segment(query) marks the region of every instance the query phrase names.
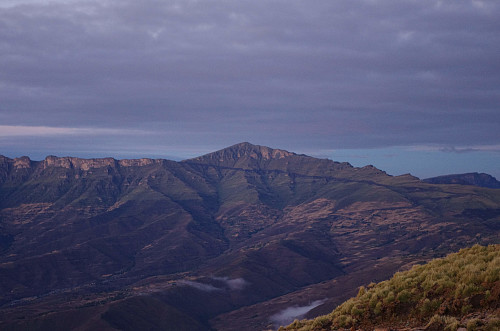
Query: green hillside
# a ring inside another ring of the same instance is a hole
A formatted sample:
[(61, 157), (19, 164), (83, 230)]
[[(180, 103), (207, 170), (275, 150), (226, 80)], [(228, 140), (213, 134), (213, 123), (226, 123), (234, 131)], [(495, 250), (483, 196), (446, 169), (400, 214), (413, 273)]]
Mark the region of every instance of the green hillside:
[(410, 270), (396, 273), (390, 280), (360, 288), (357, 296), (348, 300), (339, 306), (331, 313), (312, 320), (295, 321), (289, 326), (280, 328), (280, 330), (332, 330), (348, 328), (363, 329), (371, 329), (375, 327), (406, 328), (425, 326), (427, 330), (455, 330), (460, 327), (465, 327), (469, 330), (500, 330), (500, 245), (480, 246), (476, 245), (440, 259), (436, 259), (424, 265), (416, 265)]

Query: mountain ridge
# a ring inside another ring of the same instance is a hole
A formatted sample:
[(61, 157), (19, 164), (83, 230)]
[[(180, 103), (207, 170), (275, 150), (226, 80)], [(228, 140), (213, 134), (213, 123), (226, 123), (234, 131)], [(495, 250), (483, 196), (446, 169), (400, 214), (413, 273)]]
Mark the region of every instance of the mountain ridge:
[(55, 167), (72, 168), (87, 170), (91, 168), (100, 168), (108, 166), (114, 167), (118, 165), (121, 166), (142, 166), (169, 160), (165, 159), (137, 158), (139, 159), (116, 159), (111, 157), (97, 158), (83, 158), (66, 156), (62, 157), (51, 155), (46, 156), (45, 159), (40, 161), (32, 160), (27, 156), (12, 158), (0, 155), (2, 162), (8, 162), (13, 163), (13, 166), (17, 168), (31, 168), (33, 165), (42, 164), (46, 167), (55, 166)]
[[(303, 158), (320, 160), (303, 154), (298, 154), (284, 150), (271, 148), (266, 146), (256, 145), (246, 142), (242, 142), (225, 148), (196, 157), (179, 161), (189, 163), (199, 163), (216, 165), (223, 160), (232, 162), (234, 167), (237, 161), (243, 158), (246, 158), (258, 161), (269, 161), (282, 159), (293, 156)], [(12, 158), (0, 155), (0, 159), (4, 162), (13, 162), (15, 167), (28, 168), (35, 164), (41, 162), (47, 166), (57, 166), (67, 168), (83, 168), (83, 170), (87, 170), (91, 168), (99, 168), (109, 166), (139, 166), (152, 164), (170, 160), (161, 158), (155, 159), (147, 158), (117, 159), (112, 157), (94, 158), (83, 158), (66, 156), (62, 157), (51, 155), (46, 156), (44, 160), (38, 161), (32, 160), (27, 156)], [(351, 166), (346, 161), (342, 163)]]
[[(202, 329), (235, 330), (265, 329), (271, 325), (270, 316), (293, 301), (328, 299), (314, 310), (319, 312), (332, 307), (357, 287), (374, 277), (380, 279), (406, 265), (438, 256), (472, 243), (495, 243), (499, 241), (500, 191), (473, 187), (427, 184), (411, 176), (391, 176), (374, 167), (355, 168), (348, 164), (242, 143), (197, 158), (178, 162), (160, 159), (116, 160), (112, 158), (90, 159), (48, 157), (42, 161), (31, 161), (28, 157), (14, 159), (0, 158), (0, 322), (1, 329), (19, 329), (59, 320), (63, 329), (68, 329), (67, 316), (74, 316), (73, 323), (85, 323), (81, 316), (92, 316), (99, 330), (121, 325), (119, 316), (138, 315), (129, 325), (137, 330), (148, 326), (140, 321), (152, 320), (164, 326), (166, 316), (176, 320), (181, 315)], [(348, 286), (341, 289), (337, 286), (340, 281)], [(200, 297), (206, 304), (198, 303)]]
[(471, 173), (455, 174), (445, 175), (429, 178), (423, 179), (423, 181), (427, 183), (438, 184), (448, 184), (471, 185), (496, 189), (500, 188), (500, 182), (494, 177), (488, 174), (484, 173), (473, 172)]

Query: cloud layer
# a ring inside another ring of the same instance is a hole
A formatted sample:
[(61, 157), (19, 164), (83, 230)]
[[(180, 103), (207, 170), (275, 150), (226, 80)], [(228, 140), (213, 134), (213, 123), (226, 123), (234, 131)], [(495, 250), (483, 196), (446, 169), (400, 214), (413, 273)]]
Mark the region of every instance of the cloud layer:
[[(208, 292), (229, 290), (236, 291), (242, 290), (250, 284), (244, 278), (236, 278), (232, 279), (228, 277), (211, 277), (212, 280), (219, 282), (219, 284), (216, 284), (217, 286), (210, 284), (187, 280), (182, 280), (178, 282), (181, 284), (186, 285), (197, 289), (203, 291)], [(224, 285), (221, 287), (219, 286)]]
[(59, 127), (37, 126), (29, 126), (7, 125), (0, 125), (0, 137), (34, 137), (57, 136), (64, 136), (71, 135), (75, 136), (90, 135), (96, 136), (101, 135), (126, 135), (149, 134), (150, 132), (135, 130), (110, 129), (106, 128), (81, 128)]
[[(138, 1), (52, 0), (8, 0), (0, 4), (0, 125), (67, 128), (131, 129), (159, 132), (159, 136), (134, 139), (134, 146), (184, 146), (187, 150), (197, 146), (207, 151), (245, 141), (295, 150), (312, 149), (372, 148), (413, 145), (463, 146), (499, 144), (500, 102), (500, 3), (496, 1), (462, 0), (452, 1), (430, 0), (415, 1), (369, 0), (308, 1), (290, 0), (238, 1), (152, 0)], [(3, 148), (12, 148), (12, 142), (0, 141)], [(110, 148), (118, 141), (111, 139), (106, 142)], [(99, 140), (92, 143), (100, 147), (105, 141)]]
[(325, 300), (317, 300), (305, 306), (295, 306), (289, 307), (270, 317), (271, 322), (277, 327), (284, 325), (287, 325), (291, 323), (296, 319), (300, 319), (311, 310), (319, 306), (325, 302)]

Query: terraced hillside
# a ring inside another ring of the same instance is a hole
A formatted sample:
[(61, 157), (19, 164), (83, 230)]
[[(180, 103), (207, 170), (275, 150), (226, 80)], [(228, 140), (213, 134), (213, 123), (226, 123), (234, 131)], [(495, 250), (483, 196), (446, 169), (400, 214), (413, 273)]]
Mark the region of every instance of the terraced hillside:
[(371, 166), (356, 169), (349, 164), (243, 143), (201, 157), (181, 162), (145, 159), (136, 160), (84, 159), (51, 156), (42, 161), (33, 161), (26, 157), (14, 159), (0, 157), (0, 328), (5, 329), (33, 328), (43, 329), (50, 324), (67, 330), (74, 327), (108, 329), (179, 328), (188, 325), (193, 329), (245, 330), (264, 329), (276, 325), (275, 315), (291, 306), (320, 302), (309, 314), (327, 313), (363, 284), (388, 278), (393, 272), (417, 262), (428, 260), (476, 243), (489, 244), (500, 242), (500, 190), (469, 186), (427, 184), (409, 175), (393, 177)]

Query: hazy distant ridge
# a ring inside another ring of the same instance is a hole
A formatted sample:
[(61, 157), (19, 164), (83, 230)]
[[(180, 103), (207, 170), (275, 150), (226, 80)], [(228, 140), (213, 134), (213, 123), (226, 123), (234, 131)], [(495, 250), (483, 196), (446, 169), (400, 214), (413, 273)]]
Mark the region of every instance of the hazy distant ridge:
[(427, 183), (438, 184), (450, 184), (471, 185), (489, 188), (500, 188), (500, 181), (496, 180), (496, 178), (488, 174), (482, 173), (472, 172), (474, 173), (454, 174), (446, 175), (424, 179), (422, 180)]

